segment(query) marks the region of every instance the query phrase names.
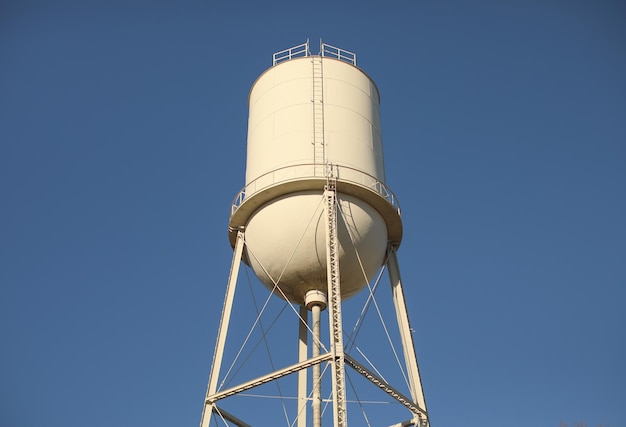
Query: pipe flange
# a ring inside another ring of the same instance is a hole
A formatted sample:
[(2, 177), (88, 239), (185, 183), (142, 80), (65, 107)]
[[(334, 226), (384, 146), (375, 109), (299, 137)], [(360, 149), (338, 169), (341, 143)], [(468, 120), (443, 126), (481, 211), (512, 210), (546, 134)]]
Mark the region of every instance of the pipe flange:
[(327, 306), (327, 298), (325, 293), (318, 290), (311, 290), (306, 293), (305, 298), (305, 305), (308, 310), (312, 310), (313, 306), (320, 306), (321, 310), (324, 310)]

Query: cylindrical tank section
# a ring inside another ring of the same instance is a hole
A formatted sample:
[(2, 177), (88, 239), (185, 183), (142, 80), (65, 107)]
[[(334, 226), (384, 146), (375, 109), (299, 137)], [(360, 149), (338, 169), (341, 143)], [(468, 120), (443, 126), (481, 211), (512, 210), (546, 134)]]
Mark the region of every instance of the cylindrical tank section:
[[(376, 85), (362, 70), (350, 64), (333, 58), (309, 56), (283, 62), (269, 69), (260, 76), (252, 87), (249, 98), (248, 142), (247, 148), (246, 185), (257, 182), (251, 192), (276, 179), (270, 172), (275, 171), (289, 176), (308, 175), (311, 169), (303, 166), (322, 162), (344, 167), (339, 170), (345, 177), (359, 180), (363, 173), (371, 176), (384, 183), (385, 179), (379, 109), (380, 97)], [(323, 156), (316, 155), (315, 150), (323, 152)]]
[(264, 284), (278, 295), (292, 302), (303, 304), (305, 294), (310, 290), (327, 291), (325, 208), (323, 194), (328, 175), (332, 175), (337, 181), (339, 259), (342, 299), (358, 293), (374, 275), (383, 262), (388, 242), (399, 244), (401, 237), (401, 223), (395, 198), (385, 185), (385, 179), (379, 113), (379, 93), (373, 81), (356, 66), (338, 59), (320, 56), (305, 56), (278, 63), (263, 73), (254, 84), (250, 92), (246, 176), (246, 186), (234, 203), (230, 224), (231, 242), (237, 229), (244, 228), (246, 244), (245, 260)]

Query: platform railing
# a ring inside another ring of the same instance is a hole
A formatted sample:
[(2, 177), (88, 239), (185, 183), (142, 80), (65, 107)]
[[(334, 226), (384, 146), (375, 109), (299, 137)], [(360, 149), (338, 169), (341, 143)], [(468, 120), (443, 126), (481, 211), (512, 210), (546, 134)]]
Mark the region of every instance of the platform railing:
[(273, 65), (277, 65), (279, 63), (285, 61), (290, 60), (297, 57), (305, 57), (310, 56), (309, 42), (307, 39), (307, 42), (279, 52), (273, 53)]
[(320, 47), (322, 57), (329, 57), (337, 59), (342, 61), (347, 62), (355, 66), (357, 65), (356, 60), (356, 54), (352, 52), (327, 44), (321, 42), (321, 49)]
[[(355, 66), (357, 65), (356, 60), (356, 54), (352, 52), (324, 43), (320, 39), (320, 51), (319, 56), (337, 59), (341, 61), (349, 63)], [(296, 58), (311, 56), (308, 39), (305, 43), (277, 52), (273, 54), (273, 65)]]
[(275, 169), (258, 177), (246, 185), (236, 196), (231, 206), (231, 217), (245, 200), (260, 191), (278, 184), (293, 180), (314, 179), (324, 179), (329, 175), (335, 177), (338, 183), (345, 182), (355, 184), (368, 189), (378, 194), (390, 203), (400, 216), (400, 205), (394, 193), (383, 183), (375, 177), (352, 167), (336, 165), (327, 165), (326, 170), (324, 174), (316, 173), (319, 169), (313, 164), (298, 164)]

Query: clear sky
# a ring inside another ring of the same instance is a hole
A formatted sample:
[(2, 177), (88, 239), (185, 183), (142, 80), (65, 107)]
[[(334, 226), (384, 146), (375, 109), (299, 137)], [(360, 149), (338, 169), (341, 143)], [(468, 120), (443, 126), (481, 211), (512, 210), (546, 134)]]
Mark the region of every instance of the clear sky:
[(0, 425), (8, 427), (195, 426), (199, 421), (231, 257), (226, 230), (230, 203), (244, 181), (248, 90), (257, 76), (271, 65), (271, 53), (306, 41), (325, 41), (357, 53), (358, 63), (379, 86), (388, 183), (401, 201), (405, 231), (399, 257), (433, 427), (483, 426), (500, 427), (575, 425), (626, 427), (626, 309), (626, 7), (621, 1), (504, 1), (324, 2), (100, 1), (3, 1), (0, 12)]

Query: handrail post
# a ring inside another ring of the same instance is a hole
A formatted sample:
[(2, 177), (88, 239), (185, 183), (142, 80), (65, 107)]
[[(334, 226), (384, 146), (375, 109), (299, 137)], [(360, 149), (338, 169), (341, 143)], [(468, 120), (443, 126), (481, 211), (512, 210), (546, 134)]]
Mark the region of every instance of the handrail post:
[[(315, 164), (304, 163), (303, 164), (291, 165), (272, 170), (261, 175), (246, 184), (242, 190), (237, 194), (231, 205), (231, 216), (244, 201), (249, 194), (254, 194), (268, 187), (293, 179), (319, 178), (315, 173)], [(383, 198), (400, 213), (400, 206), (394, 194), (388, 186), (376, 177), (358, 169), (342, 165), (332, 164), (326, 166), (325, 173), (332, 173), (334, 177), (342, 181), (353, 183), (367, 188), (376, 193)], [(357, 172), (359, 176), (355, 177), (352, 173), (343, 174), (341, 171)], [(293, 170), (293, 174), (288, 172)]]

